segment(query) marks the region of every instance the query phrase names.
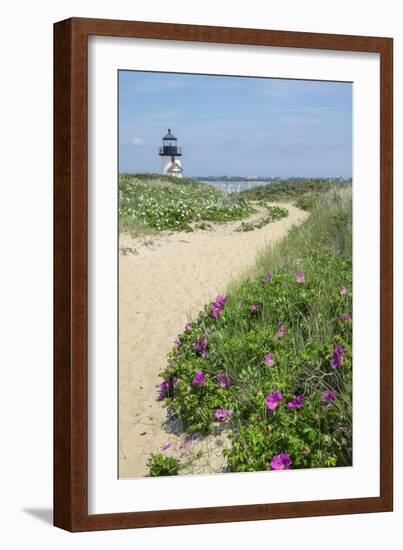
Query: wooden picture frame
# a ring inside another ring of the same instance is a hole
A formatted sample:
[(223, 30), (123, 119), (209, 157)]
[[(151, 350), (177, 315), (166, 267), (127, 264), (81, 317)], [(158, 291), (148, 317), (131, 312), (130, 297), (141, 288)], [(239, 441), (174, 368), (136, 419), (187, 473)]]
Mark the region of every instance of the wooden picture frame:
[[(72, 18), (55, 24), (54, 29), (54, 525), (70, 531), (79, 531), (258, 520), (391, 511), (393, 499), (393, 460), (392, 309), (392, 93), (393, 39), (368, 37), (158, 23)], [(88, 243), (87, 134), (88, 130), (87, 75), (87, 43), (89, 35), (268, 46), (379, 53), (380, 57), (380, 118), (381, 128), (380, 157), (381, 161), (380, 176), (381, 299), (380, 310), (381, 379), (380, 392), (380, 497), (216, 507), (108, 514), (88, 514), (88, 454), (87, 301), (88, 281), (87, 277)]]

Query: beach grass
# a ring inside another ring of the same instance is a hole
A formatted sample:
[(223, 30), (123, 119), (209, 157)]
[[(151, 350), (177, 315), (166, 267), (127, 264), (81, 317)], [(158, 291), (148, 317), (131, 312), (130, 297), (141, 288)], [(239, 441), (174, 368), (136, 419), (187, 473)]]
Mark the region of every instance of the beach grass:
[(211, 303), (179, 334), (175, 347), (170, 353), (157, 398), (165, 403), (169, 419), (173, 419), (186, 437), (200, 437), (225, 430), (231, 444), (224, 452), (226, 466), (225, 471), (255, 471), (271, 469), (347, 466), (352, 464), (352, 200), (351, 185), (329, 185), (326, 190), (314, 194), (309, 218), (301, 225), (293, 228), (283, 240), (260, 254), (254, 267), (229, 287), (226, 296), (219, 296)]
[(242, 191), (241, 194), (246, 200), (260, 201), (285, 202), (293, 202), (299, 207), (305, 210), (312, 210), (318, 197), (337, 187), (341, 189), (351, 186), (350, 182), (346, 180), (336, 181), (330, 178), (298, 178), (283, 181), (279, 181), (263, 186), (259, 186)]

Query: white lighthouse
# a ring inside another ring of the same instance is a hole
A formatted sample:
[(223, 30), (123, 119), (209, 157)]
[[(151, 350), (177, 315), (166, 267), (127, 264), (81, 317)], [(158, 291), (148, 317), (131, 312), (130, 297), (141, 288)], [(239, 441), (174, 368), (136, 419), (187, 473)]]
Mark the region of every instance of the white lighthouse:
[(180, 159), (182, 155), (181, 148), (177, 146), (177, 138), (171, 133), (171, 129), (168, 129), (168, 133), (162, 140), (163, 145), (159, 149), (159, 155), (161, 158), (161, 174), (168, 175), (181, 178), (183, 170)]

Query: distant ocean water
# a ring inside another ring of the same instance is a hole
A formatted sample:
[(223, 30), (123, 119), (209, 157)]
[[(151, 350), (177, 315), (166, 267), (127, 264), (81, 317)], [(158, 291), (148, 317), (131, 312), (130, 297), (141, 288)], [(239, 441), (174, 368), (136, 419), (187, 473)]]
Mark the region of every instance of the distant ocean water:
[(260, 181), (242, 182), (218, 181), (206, 181), (202, 182), (212, 186), (220, 190), (228, 192), (238, 192), (260, 186), (270, 185), (274, 182), (270, 181)]

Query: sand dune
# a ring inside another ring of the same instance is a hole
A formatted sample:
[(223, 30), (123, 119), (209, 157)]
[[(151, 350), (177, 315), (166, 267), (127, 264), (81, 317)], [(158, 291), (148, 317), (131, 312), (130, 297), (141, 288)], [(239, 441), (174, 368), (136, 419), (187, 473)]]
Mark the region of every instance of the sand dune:
[[(289, 209), (288, 217), (251, 232), (235, 232), (240, 222), (214, 226), (214, 231), (196, 231), (192, 233), (165, 233), (158, 236), (135, 239), (125, 234), (120, 236), (119, 273), (119, 363), (119, 478), (144, 476), (147, 472), (146, 462), (152, 452), (158, 452), (162, 445), (173, 443), (168, 452), (175, 455), (178, 438), (175, 434), (169, 434), (164, 430), (165, 410), (161, 403), (156, 401), (157, 385), (162, 382), (158, 375), (166, 363), (166, 356), (172, 347), (174, 340), (186, 322), (219, 293), (223, 293), (232, 279), (254, 264), (258, 251), (283, 237), (293, 225), (301, 223), (307, 217), (307, 213), (289, 205), (283, 205)], [(224, 443), (218, 437), (216, 441), (205, 441), (202, 445), (209, 447), (210, 464), (199, 463), (196, 472), (206, 472), (220, 461), (219, 445)]]

